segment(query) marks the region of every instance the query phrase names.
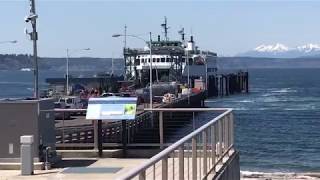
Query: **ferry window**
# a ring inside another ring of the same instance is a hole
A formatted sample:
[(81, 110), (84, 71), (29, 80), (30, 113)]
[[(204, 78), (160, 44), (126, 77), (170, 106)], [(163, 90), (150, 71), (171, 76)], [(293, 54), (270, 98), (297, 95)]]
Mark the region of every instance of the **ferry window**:
[(148, 58), (148, 62), (150, 63), (150, 58)]
[(141, 59), (141, 63), (144, 63), (144, 59)]
[(160, 58), (157, 58), (157, 62), (160, 62)]
[(156, 59), (154, 58), (152, 58), (154, 63), (155, 61), (156, 63)]
[(72, 104), (72, 99), (68, 98), (66, 102), (68, 104)]
[(165, 62), (165, 58), (161, 58), (161, 62)]
[(170, 58), (168, 58), (167, 57), (166, 62), (170, 62)]
[(140, 59), (136, 59), (135, 62), (136, 65), (140, 65)]

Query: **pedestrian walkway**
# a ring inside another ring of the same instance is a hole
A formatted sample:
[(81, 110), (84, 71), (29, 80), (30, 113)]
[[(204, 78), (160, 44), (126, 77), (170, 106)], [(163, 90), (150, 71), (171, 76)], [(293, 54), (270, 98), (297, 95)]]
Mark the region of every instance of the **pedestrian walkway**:
[(28, 176), (21, 176), (20, 171), (14, 170), (0, 170), (0, 180), (32, 179), (33, 180), (53, 180), (57, 179), (70, 180), (88, 180), (95, 179), (113, 180), (127, 172), (133, 168), (143, 163), (147, 159), (128, 159), (106, 158), (101, 159), (89, 158), (83, 159), (65, 159), (56, 165), (59, 167), (49, 170), (38, 170), (34, 171), (34, 175)]

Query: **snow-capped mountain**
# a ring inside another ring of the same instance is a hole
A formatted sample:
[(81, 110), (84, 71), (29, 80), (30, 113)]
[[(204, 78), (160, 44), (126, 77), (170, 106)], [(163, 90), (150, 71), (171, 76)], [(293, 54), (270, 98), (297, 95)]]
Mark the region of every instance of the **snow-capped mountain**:
[(300, 52), (308, 53), (316, 51), (320, 51), (320, 45), (316, 44), (306, 44), (308, 45), (299, 46), (298, 45), (297, 50), (302, 51)]
[(259, 46), (254, 49), (255, 51), (260, 52), (285, 52), (289, 50), (290, 49), (286, 46), (282, 44), (278, 43), (275, 45), (264, 45), (264, 44)]
[(274, 45), (267, 45), (263, 44), (258, 46), (252, 50), (249, 51), (238, 55), (236, 56), (262, 57), (283, 58), (293, 58), (311, 56), (320, 56), (320, 45), (318, 44), (308, 44), (295, 47), (292, 48), (280, 43), (278, 43)]

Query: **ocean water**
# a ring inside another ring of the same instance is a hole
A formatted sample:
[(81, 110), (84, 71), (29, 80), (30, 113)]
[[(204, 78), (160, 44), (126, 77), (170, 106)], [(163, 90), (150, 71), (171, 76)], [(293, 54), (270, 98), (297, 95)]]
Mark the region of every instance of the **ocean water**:
[(246, 171), (271, 172), (320, 172), (320, 73), (320, 69), (270, 69), (260, 70), (249, 70), (250, 76), (250, 93), (247, 95), (237, 95), (226, 98), (214, 99), (207, 100), (207, 106), (216, 107), (229, 107), (234, 108), (236, 136), (236, 146), (240, 153), (241, 170)]
[[(32, 97), (33, 95), (33, 88), (34, 84), (33, 73), (32, 71), (0, 71), (0, 99), (5, 98), (19, 98)], [(61, 71), (39, 71), (39, 89), (46, 89), (48, 86), (45, 81), (46, 78), (63, 78), (65, 74), (65, 72)], [(78, 77), (81, 76), (93, 76), (96, 74), (93, 72), (89, 72), (85, 71), (79, 72), (74, 72), (70, 71), (70, 76)]]
[[(223, 98), (214, 98), (206, 100), (206, 105), (212, 107), (230, 107), (235, 109), (236, 148), (240, 151), (241, 171), (275, 172), (320, 172), (320, 69), (256, 69), (254, 70), (249, 70), (250, 76), (250, 94), (236, 95)], [(10, 71), (0, 71), (0, 98), (19, 97), (32, 96), (33, 85), (32, 72)], [(46, 72), (40, 71), (40, 87), (46, 88), (45, 78), (50, 77), (63, 77), (63, 72), (47, 71)], [(77, 76), (86, 74), (90, 73), (78, 73)]]

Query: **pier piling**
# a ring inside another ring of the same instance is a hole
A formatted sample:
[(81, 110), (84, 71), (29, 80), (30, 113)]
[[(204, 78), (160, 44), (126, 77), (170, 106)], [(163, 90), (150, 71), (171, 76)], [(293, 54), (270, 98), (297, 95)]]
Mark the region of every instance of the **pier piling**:
[(232, 95), (236, 93), (244, 93), (242, 92), (248, 93), (249, 91), (249, 73), (240, 71), (241, 72), (227, 74), (223, 74), (211, 75), (208, 78), (208, 83), (207, 96), (210, 97), (216, 97), (220, 96), (220, 97)]

